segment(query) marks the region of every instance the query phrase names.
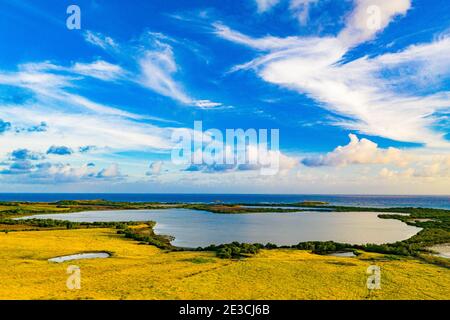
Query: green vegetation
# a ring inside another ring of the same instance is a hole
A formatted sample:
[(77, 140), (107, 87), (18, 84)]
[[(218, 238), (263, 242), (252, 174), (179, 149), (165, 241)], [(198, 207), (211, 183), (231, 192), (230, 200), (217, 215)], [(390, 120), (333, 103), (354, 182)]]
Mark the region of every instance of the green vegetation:
[(69, 213), (87, 211), (122, 210), (142, 210), (163, 209), (183, 206), (179, 204), (171, 204), (148, 202), (138, 202), (134, 203), (130, 202), (116, 202), (101, 200), (66, 200), (51, 203), (43, 202), (0, 202), (0, 218), (6, 218), (19, 217), (29, 215), (46, 214)]
[(259, 244), (251, 244), (245, 243), (233, 242), (229, 244), (213, 245), (203, 248), (198, 248), (197, 251), (211, 251), (215, 252), (217, 257), (224, 259), (237, 259), (251, 256), (259, 252), (264, 246)]
[[(291, 249), (261, 250), (254, 258), (240, 259), (217, 259), (212, 252), (186, 251), (170, 252), (136, 242), (117, 234), (117, 230), (109, 228), (88, 228), (72, 230), (55, 230), (31, 232), (13, 232), (7, 235), (0, 232), (0, 299), (19, 299), (42, 300), (69, 299), (97, 300), (188, 299), (252, 300), (263, 299), (314, 299), (374, 299), (378, 300), (405, 299), (435, 299), (449, 300), (450, 273), (440, 267), (411, 258), (400, 256), (396, 259), (388, 259), (377, 253), (363, 253), (357, 257), (337, 257), (312, 254), (307, 251)], [(109, 259), (90, 259), (75, 261), (82, 271), (82, 285), (80, 290), (68, 290), (66, 284), (68, 276), (65, 269), (74, 262), (60, 264), (45, 262), (50, 258), (81, 252), (113, 252)], [(382, 269), (382, 290), (369, 291), (366, 286), (368, 265), (375, 263)]]
[(70, 229), (93, 228), (110, 228), (123, 229), (131, 225), (136, 225), (140, 222), (74, 222), (62, 220), (44, 219), (28, 219), (22, 220), (4, 219), (0, 219), (0, 232), (17, 231), (32, 231), (44, 229)]
[[(308, 242), (300, 243), (290, 247), (300, 249), (309, 250), (319, 254), (350, 249), (361, 250), (378, 253), (418, 257), (427, 261), (450, 267), (450, 264), (447, 259), (429, 256), (430, 250), (426, 248), (436, 244), (450, 243), (450, 210), (426, 208), (410, 208), (412, 207), (390, 208), (354, 207), (346, 206), (326, 206), (322, 203), (303, 202), (301, 203), (277, 204), (263, 205), (266, 206), (290, 206), (315, 207), (319, 206), (337, 212), (353, 212), (357, 211), (368, 212), (384, 212), (390, 214), (381, 214), (377, 217), (385, 219), (396, 219), (413, 226), (424, 229), (409, 239), (389, 244), (375, 244), (355, 245), (343, 244), (332, 242)], [(275, 244), (269, 247), (265, 246), (266, 249), (276, 248)]]
[(144, 224), (142, 224), (135, 227), (126, 226), (125, 228), (121, 228), (117, 233), (122, 234), (126, 237), (140, 242), (146, 244), (155, 246), (160, 249), (175, 250), (176, 248), (170, 244), (175, 239), (172, 236), (160, 235), (155, 234), (153, 229), (156, 224), (155, 222), (147, 222)]
[[(107, 222), (87, 223), (77, 223), (66, 221), (29, 219), (25, 220), (14, 220), (10, 218), (28, 215), (56, 213), (65, 213), (85, 211), (118, 210), (127, 210), (181, 208), (224, 214), (237, 214), (267, 212), (294, 212), (322, 210), (341, 212), (350, 212), (361, 211), (380, 212), (379, 218), (388, 219), (396, 219), (413, 226), (423, 228), (420, 232), (409, 239), (390, 244), (375, 244), (353, 245), (330, 242), (305, 242), (290, 246), (284, 246), (280, 248), (296, 248), (302, 250), (309, 250), (314, 253), (323, 254), (346, 250), (360, 250), (388, 255), (395, 255), (415, 257), (433, 263), (450, 267), (447, 259), (431, 256), (428, 248), (436, 244), (450, 243), (450, 210), (423, 208), (382, 208), (339, 206), (332, 206), (324, 202), (308, 201), (293, 203), (247, 204), (225, 204), (221, 203), (205, 204), (169, 203), (145, 202), (140, 203), (126, 202), (116, 202), (101, 200), (70, 200), (50, 203), (8, 202), (0, 202), (0, 231), (4, 232), (15, 231), (26, 231), (46, 229), (70, 229), (104, 227), (110, 227), (118, 229), (125, 237), (168, 250), (178, 250), (169, 243), (174, 239), (169, 236), (157, 235), (153, 232), (154, 222), (146, 222), (145, 227), (139, 228), (133, 227), (143, 223), (111, 223)], [(234, 242), (232, 243), (198, 249), (204, 251), (214, 251), (219, 258), (237, 258), (248, 257), (256, 253), (261, 249), (277, 249), (275, 244), (249, 244)], [(299, 207), (298, 209), (286, 208), (287, 207)]]
[(268, 243), (265, 245), (257, 243), (252, 244), (235, 242), (219, 245), (211, 245), (207, 247), (196, 249), (199, 251), (211, 251), (215, 252), (217, 257), (225, 259), (237, 259), (251, 256), (258, 253), (260, 250), (265, 249), (269, 250), (274, 249), (290, 249), (307, 250), (317, 254), (326, 254), (343, 251), (353, 251), (356, 255), (357, 252), (352, 245), (348, 244), (338, 243), (331, 241), (320, 242), (318, 241), (311, 241), (309, 242), (302, 242), (296, 245), (288, 246), (278, 246), (272, 243)]
[(196, 257), (194, 258), (185, 259), (184, 261), (189, 262), (196, 264), (202, 264), (211, 263), (215, 263), (216, 261), (216, 260), (212, 258)]
[(327, 202), (319, 201), (301, 201), (303, 202), (287, 203), (240, 203), (235, 205), (246, 206), (251, 206), (256, 207), (260, 206), (269, 207), (281, 207), (285, 206), (294, 207), (315, 207), (326, 206), (330, 203)]
[(290, 247), (295, 248), (301, 250), (308, 250), (316, 254), (328, 254), (336, 252), (347, 251), (351, 251), (357, 254), (357, 252), (352, 245), (343, 243), (339, 243), (331, 241), (319, 242), (321, 241), (311, 241), (307, 242), (303, 242)]
[(297, 209), (275, 208), (262, 208), (257, 206), (253, 207), (246, 207), (241, 205), (229, 204), (184, 204), (181, 208), (196, 210), (206, 211), (214, 213), (223, 214), (237, 214), (252, 213), (275, 212), (298, 212), (303, 210)]

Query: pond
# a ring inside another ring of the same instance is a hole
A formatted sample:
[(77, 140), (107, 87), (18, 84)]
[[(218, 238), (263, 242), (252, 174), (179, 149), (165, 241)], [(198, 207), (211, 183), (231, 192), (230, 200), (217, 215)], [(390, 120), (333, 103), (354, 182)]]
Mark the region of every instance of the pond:
[(185, 209), (163, 209), (161, 210), (137, 210), (99, 211), (59, 214), (36, 215), (32, 218), (67, 220), (75, 222), (116, 221), (156, 221), (155, 233), (175, 236), (172, 245), (191, 248), (213, 244), (229, 243), (235, 241), (251, 243), (266, 243), (270, 242), (279, 245), (290, 245), (306, 241), (325, 241), (329, 240), (354, 244), (374, 243), (378, 244), (395, 242), (408, 239), (422, 229), (407, 225), (398, 220), (378, 218), (376, 212), (298, 212), (235, 214), (215, 214), (209, 212)]
[(427, 248), (434, 251), (438, 253), (434, 254), (434, 255), (438, 257), (450, 259), (450, 244), (448, 243), (446, 244), (440, 244)]
[(49, 262), (53, 262), (60, 263), (67, 261), (85, 259), (108, 258), (111, 256), (109, 253), (103, 252), (94, 252), (92, 253), (84, 253), (69, 255), (57, 257), (49, 259), (48, 260)]
[(351, 252), (336, 252), (329, 254), (328, 255), (328, 256), (343, 257), (355, 257), (356, 255), (355, 256), (354, 252), (349, 251)]

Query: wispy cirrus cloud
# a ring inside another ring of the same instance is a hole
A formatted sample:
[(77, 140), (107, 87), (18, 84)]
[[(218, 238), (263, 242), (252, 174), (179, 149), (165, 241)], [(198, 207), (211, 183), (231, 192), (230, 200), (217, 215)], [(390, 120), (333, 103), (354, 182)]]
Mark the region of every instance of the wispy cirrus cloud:
[(301, 26), (302, 25), (303, 26), (307, 24), (309, 19), (309, 13), (310, 7), (318, 3), (321, 0), (291, 0), (289, 7), (293, 15), (296, 16)]
[(168, 44), (163, 44), (158, 41), (157, 46), (154, 48), (145, 51), (143, 55), (139, 59), (139, 65), (141, 73), (139, 80), (138, 80), (140, 84), (160, 94), (171, 98), (182, 103), (187, 104), (191, 103), (192, 99), (185, 93), (180, 84), (173, 79), (173, 74), (177, 71), (178, 67), (175, 61), (172, 48)]
[[(84, 34), (87, 42), (95, 45), (113, 54), (120, 59), (127, 60), (130, 65), (131, 70), (128, 70), (129, 75), (126, 79), (131, 82), (136, 83), (161, 95), (172, 99), (180, 103), (201, 108), (206, 109), (222, 106), (222, 103), (212, 101), (208, 99), (197, 99), (188, 94), (180, 81), (175, 79), (179, 69), (175, 56), (173, 45), (175, 43), (180, 43), (176, 40), (159, 32), (144, 32), (140, 39), (138, 46), (128, 44), (120, 46), (111, 38), (98, 33), (88, 31)], [(111, 70), (111, 66), (98, 65), (106, 69)]]
[(120, 78), (124, 74), (124, 70), (120, 66), (109, 63), (101, 60), (96, 61), (91, 63), (80, 63), (78, 62), (74, 64), (71, 70), (73, 72), (79, 74), (96, 78), (106, 81), (107, 80), (115, 80)]
[(261, 14), (269, 11), (273, 8), (279, 4), (284, 2), (288, 4), (292, 17), (297, 19), (299, 23), (303, 26), (307, 24), (309, 19), (309, 13), (310, 7), (318, 3), (321, 0), (288, 0), (290, 1), (284, 0), (254, 0), (256, 4), (257, 8), (257, 12)]
[(88, 30), (84, 33), (84, 37), (86, 41), (94, 45), (101, 47), (102, 49), (109, 50), (114, 50), (118, 49), (119, 45), (110, 37), (104, 35), (100, 33), (96, 33)]
[[(16, 88), (21, 94), (26, 93), (29, 98), (15, 103), (0, 103), (0, 112), (5, 120), (1, 120), (2, 128), (0, 157), (5, 158), (19, 147), (31, 152), (45, 154), (61, 154), (62, 149), (52, 146), (63, 146), (69, 150), (78, 150), (87, 145), (96, 146), (96, 153), (99, 158), (103, 154), (117, 151), (136, 150), (170, 150), (171, 146), (170, 135), (172, 130), (170, 127), (162, 128), (148, 122), (155, 121), (161, 122), (166, 120), (143, 115), (131, 113), (119, 108), (102, 104), (74, 92), (77, 88), (81, 80), (79, 74), (80, 68), (73, 68), (77, 64), (67, 67), (54, 64), (48, 62), (23, 64), (17, 67), (17, 71), (0, 71), (0, 85), (4, 85), (8, 88)], [(62, 153), (78, 158), (82, 157), (89, 158), (89, 154), (75, 155), (71, 152)], [(97, 77), (101, 81), (110, 81), (110, 77)], [(18, 168), (11, 168), (16, 171), (22, 167), (17, 163)], [(98, 60), (92, 64), (98, 67)], [(102, 63), (103, 66), (110, 66)]]
[[(344, 117), (334, 124), (366, 134), (383, 137), (399, 141), (422, 143), (428, 146), (449, 146), (444, 137), (445, 133), (436, 130), (433, 125), (439, 121), (439, 112), (448, 111), (450, 106), (449, 93), (445, 90), (423, 94), (409, 88), (424, 76), (427, 70), (444, 75), (444, 70), (448, 70), (449, 60), (442, 58), (450, 54), (449, 38), (444, 36), (430, 43), (419, 44), (394, 53), (384, 54), (372, 58), (364, 57), (348, 61), (343, 60), (345, 54), (355, 46), (371, 39), (384, 29), (393, 19), (406, 13), (410, 7), (410, 0), (403, 0), (394, 2), (358, 0), (354, 9), (348, 16), (346, 26), (334, 37), (291, 37), (281, 38), (270, 36), (259, 38), (252, 38), (220, 24), (214, 24), (217, 36), (250, 47), (264, 54), (249, 62), (235, 67), (231, 71), (246, 70), (254, 70), (264, 81), (294, 90), (317, 101), (318, 105)], [(369, 28), (367, 24), (367, 8), (371, 5), (379, 6), (379, 25), (375, 28)], [(398, 88), (399, 82), (403, 84), (403, 91)], [(444, 77), (433, 77), (440, 80)]]

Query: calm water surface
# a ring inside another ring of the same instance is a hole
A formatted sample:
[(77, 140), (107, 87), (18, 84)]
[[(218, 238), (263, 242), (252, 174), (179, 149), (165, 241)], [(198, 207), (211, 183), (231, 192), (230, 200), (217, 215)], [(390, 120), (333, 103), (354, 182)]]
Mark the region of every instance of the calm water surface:
[(0, 201), (16, 201), (47, 202), (63, 200), (86, 200), (103, 199), (112, 201), (127, 202), (159, 202), (208, 203), (218, 201), (226, 203), (289, 203), (305, 201), (321, 201), (328, 202), (332, 205), (358, 206), (373, 207), (420, 207), (450, 209), (450, 196), (419, 196), (385, 195), (289, 195), (278, 194), (276, 195), (266, 194), (134, 194), (128, 193), (124, 194), (106, 193), (89, 193), (85, 194), (79, 193), (0, 193)]
[(354, 244), (373, 243), (388, 243), (406, 239), (417, 233), (420, 229), (403, 223), (397, 220), (377, 218), (378, 213), (366, 212), (315, 212), (281, 213), (231, 214), (217, 214), (201, 211), (182, 209), (166, 209), (164, 210), (145, 210), (133, 211), (129, 210), (86, 212), (63, 214), (36, 215), (32, 218), (68, 220), (73, 222), (142, 221), (152, 220), (157, 222), (155, 233), (175, 236), (174, 245), (184, 247), (195, 247), (226, 243), (234, 241), (253, 243), (265, 243), (270, 242), (279, 245), (290, 245), (305, 241), (325, 241), (330, 240)]
[(50, 262), (53, 262), (60, 263), (68, 261), (84, 259), (110, 258), (111, 254), (104, 252), (97, 252), (95, 253), (85, 253), (70, 255), (57, 257), (53, 258), (47, 260)]

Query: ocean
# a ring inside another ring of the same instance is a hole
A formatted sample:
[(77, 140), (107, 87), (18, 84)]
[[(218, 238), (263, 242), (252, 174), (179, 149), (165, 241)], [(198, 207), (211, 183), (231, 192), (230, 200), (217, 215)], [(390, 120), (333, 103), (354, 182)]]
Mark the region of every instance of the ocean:
[(123, 193), (119, 194), (107, 193), (0, 193), (0, 201), (52, 202), (62, 200), (87, 200), (102, 199), (111, 201), (128, 202), (174, 202), (197, 203), (207, 203), (219, 201), (226, 203), (288, 203), (304, 201), (323, 201), (328, 202), (332, 205), (360, 206), (373, 207), (420, 207), (446, 209), (450, 209), (450, 196), (377, 195), (313, 195), (301, 194), (303, 195), (271, 194), (155, 194), (143, 194)]

